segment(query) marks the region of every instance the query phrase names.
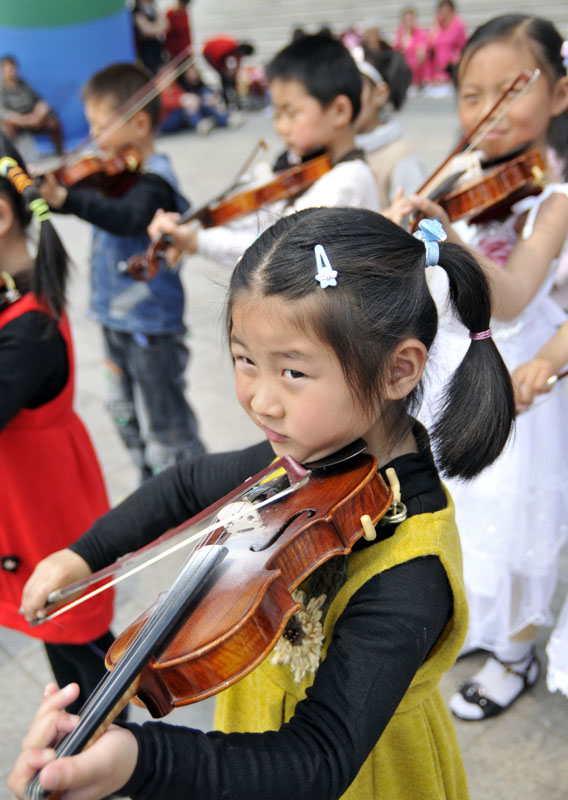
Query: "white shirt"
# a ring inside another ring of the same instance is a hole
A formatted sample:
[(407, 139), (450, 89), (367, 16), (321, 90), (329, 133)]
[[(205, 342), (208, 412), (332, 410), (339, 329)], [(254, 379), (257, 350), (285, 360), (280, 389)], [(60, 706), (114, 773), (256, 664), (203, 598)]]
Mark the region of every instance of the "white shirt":
[(379, 211), (378, 193), (373, 173), (367, 164), (360, 159), (339, 162), (293, 201), (287, 200), (278, 201), (237, 219), (223, 226), (200, 230), (198, 236), (198, 253), (232, 268), (245, 251), (260, 234), (283, 216), (308, 208), (317, 207), (336, 207), (349, 206)]

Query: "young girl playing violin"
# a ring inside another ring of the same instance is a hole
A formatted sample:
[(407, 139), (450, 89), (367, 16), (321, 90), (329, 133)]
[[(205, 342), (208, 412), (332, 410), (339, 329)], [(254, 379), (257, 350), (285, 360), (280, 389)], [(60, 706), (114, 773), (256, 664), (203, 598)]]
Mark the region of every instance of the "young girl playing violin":
[[(537, 680), (539, 669), (533, 643), (537, 626), (551, 622), (550, 604), (556, 581), (557, 558), (567, 534), (568, 501), (566, 491), (568, 476), (565, 394), (559, 392), (544, 406), (519, 417), (515, 436), (501, 458), (472, 485), (450, 484), (462, 542), (470, 618), (466, 649), (483, 648), (492, 653), (483, 667), (451, 700), (451, 710), (462, 719), (481, 719), (503, 711)], [(468, 225), (464, 220), (452, 226), (444, 209), (426, 198), (412, 197), (405, 211), (415, 208), (442, 221), (450, 242), (466, 243), (478, 256), (491, 284), (493, 316), (492, 327), (496, 343), (509, 369), (513, 370), (549, 339), (566, 316), (549, 297), (557, 262), (568, 232), (568, 183), (549, 183), (540, 195), (525, 198), (495, 220)], [(479, 143), (486, 158), (505, 157), (509, 152), (526, 145), (539, 149), (544, 157), (549, 146), (564, 160), (568, 154), (568, 79), (561, 51), (562, 39), (550, 21), (518, 14), (494, 18), (476, 30), (463, 51), (457, 72), (459, 115), (465, 133), (472, 130), (521, 70), (541, 71), (536, 81)], [(438, 364), (437, 385), (468, 346), (467, 330), (443, 311), (439, 349), (447, 365)], [(443, 290), (432, 289), (444, 309)], [(433, 284), (439, 283), (439, 274), (433, 276)]]
[(373, 211), (346, 208), (306, 210), (279, 220), (248, 249), (233, 272), (228, 299), (227, 324), (239, 402), (262, 433), (264, 441), (240, 452), (200, 456), (161, 473), (96, 523), (72, 548), (53, 554), (36, 571), (24, 593), (24, 612), (34, 617), (52, 588), (88, 574), (198, 512), (277, 456), (290, 455), (303, 464), (323, 459), (363, 436), (383, 475), (388, 467), (396, 470), (408, 518), (376, 527), (376, 541), (358, 540), (350, 556), (332, 558), (303, 583), (294, 637), (288, 630), (262, 665), (219, 696), (213, 734), (156, 723), (110, 729), (86, 752), (54, 763), (50, 745), (78, 721), (63, 711), (76, 689), (49, 687), (9, 782), (18, 797), (38, 769), (43, 787), (85, 788), (84, 798), (95, 798), (119, 789), (132, 798), (222, 797), (241, 798), (375, 798), (377, 785), (386, 800), (418, 797), (463, 800), (468, 796), (463, 767), (450, 717), (437, 687), (441, 674), (453, 664), (468, 626), (459, 543), (452, 502), (440, 482), (424, 428), (409, 415), (420, 396), (421, 379), (437, 327), (437, 312), (425, 280), (425, 264), (441, 263), (449, 277), (455, 311), (474, 338), (453, 382), (432, 439), (446, 473), (471, 478), (497, 457), (507, 438), (514, 412), (511, 382), (493, 341), (485, 337), (490, 317), (489, 293), (483, 272), (467, 249), (436, 241), (436, 223), (422, 222), (427, 244)]
[[(5, 134), (0, 136), (0, 484), (2, 488), (2, 511), (0, 515), (0, 624), (42, 639), (57, 682), (63, 686), (71, 680), (78, 682), (81, 694), (73, 706), (77, 711), (104, 674), (104, 653), (114, 639), (109, 631), (113, 610), (113, 593), (100, 603), (89, 601), (83, 608), (74, 610), (64, 623), (50, 622), (40, 628), (31, 628), (19, 611), (22, 589), (37, 563), (59, 546), (66, 546), (109, 507), (101, 470), (86, 429), (73, 410), (74, 366), (71, 334), (64, 307), (69, 262), (63, 246), (49, 220), (49, 209), (24, 171), (22, 161)], [(29, 240), (35, 232), (34, 217), (41, 220), (36, 256), (31, 255)]]

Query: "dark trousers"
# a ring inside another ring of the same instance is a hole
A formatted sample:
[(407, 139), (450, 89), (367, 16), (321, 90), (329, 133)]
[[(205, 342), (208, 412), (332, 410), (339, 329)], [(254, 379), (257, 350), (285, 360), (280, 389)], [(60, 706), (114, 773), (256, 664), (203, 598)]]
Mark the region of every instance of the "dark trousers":
[[(78, 683), (80, 687), (80, 695), (74, 703), (67, 707), (67, 711), (77, 714), (103, 677), (109, 674), (104, 663), (105, 654), (115, 639), (110, 630), (99, 638), (89, 643), (78, 645), (45, 643), (46, 652), (57, 684), (62, 687), (72, 682)], [(124, 720), (127, 718), (127, 708), (117, 717)]]

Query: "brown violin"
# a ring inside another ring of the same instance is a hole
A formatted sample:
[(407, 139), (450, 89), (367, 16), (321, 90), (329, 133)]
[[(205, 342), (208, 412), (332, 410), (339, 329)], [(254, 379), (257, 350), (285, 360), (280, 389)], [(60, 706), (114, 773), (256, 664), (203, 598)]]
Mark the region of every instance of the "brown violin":
[[(539, 78), (540, 69), (532, 73), (524, 69), (512, 82), (470, 133), (466, 134), (450, 154), (417, 191), (419, 195), (427, 196), (445, 209), (451, 222), (466, 218), (470, 224), (497, 218), (507, 212), (514, 203), (526, 196), (539, 194), (544, 187), (546, 164), (542, 155), (537, 149), (521, 148), (492, 161), (483, 161), (476, 151), (477, 146), (487, 134), (534, 83)], [(412, 233), (416, 228), (421, 216), (417, 215), (412, 219), (410, 229)]]
[(445, 192), (443, 187), (429, 196), (433, 200), (446, 210), (451, 222), (467, 218), (471, 224), (496, 218), (509, 211), (512, 205), (524, 197), (539, 194), (543, 190), (545, 183), (546, 164), (539, 150), (532, 149), (525, 152), (517, 152), (502, 160), (498, 165), (487, 168), (480, 163), (480, 177), (452, 182), (450, 190)]
[[(133, 146), (128, 146), (111, 156), (97, 155), (86, 155), (71, 163), (66, 163), (55, 169), (52, 173), (61, 184), (67, 188), (75, 186), (87, 187), (98, 190), (111, 196), (119, 196), (128, 190), (138, 178), (143, 159), (137, 148)], [(36, 178), (41, 179), (42, 173), (36, 174)]]
[[(106, 666), (111, 670), (81, 710), (79, 725), (57, 745), (56, 758), (75, 754), (91, 744), (135, 694), (155, 717), (162, 717), (174, 708), (206, 698), (233, 684), (261, 662), (277, 642), (298, 605), (291, 593), (318, 567), (332, 557), (348, 554), (359, 537), (374, 535), (374, 526), (393, 506), (393, 493), (378, 473), (376, 458), (364, 453), (365, 443), (358, 441), (348, 450), (306, 469), (288, 456), (280, 458), (229, 495), (180, 527), (186, 528), (206, 525), (209, 530), (183, 568), (171, 589), (117, 639), (107, 653)], [(46, 796), (36, 776), (26, 787), (25, 800), (37, 800)]]
[[(324, 154), (283, 171), (273, 180), (212, 202), (195, 211), (189, 211), (179, 219), (178, 224), (195, 222), (206, 228), (222, 225), (238, 217), (255, 211), (265, 205), (295, 196), (306, 189), (333, 167), (330, 155)], [(165, 258), (166, 249), (172, 244), (171, 236), (163, 235), (152, 242), (145, 253), (130, 257), (125, 271), (133, 278), (144, 281), (150, 280), (157, 274), (161, 260)]]

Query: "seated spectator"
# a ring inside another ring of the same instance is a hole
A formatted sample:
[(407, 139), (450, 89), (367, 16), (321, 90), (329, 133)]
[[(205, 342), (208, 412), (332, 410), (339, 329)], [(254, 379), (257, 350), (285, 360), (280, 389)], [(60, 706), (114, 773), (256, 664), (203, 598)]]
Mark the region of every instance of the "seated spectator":
[(426, 60), (427, 51), (428, 31), (417, 24), (416, 12), (414, 8), (408, 7), (401, 12), (401, 20), (394, 37), (394, 49), (402, 53), (412, 72), (412, 85), (422, 88), (429, 79), (427, 58)]
[(14, 141), (21, 132), (46, 133), (51, 139), (59, 156), (63, 154), (63, 136), (61, 124), (55, 112), (19, 75), (18, 63), (12, 55), (5, 55), (0, 62), (2, 81), (0, 88), (0, 128)]
[(220, 75), (222, 94), (228, 109), (235, 107), (240, 110), (241, 106), (240, 99), (237, 87), (238, 73), (242, 57), (254, 54), (254, 48), (251, 44), (239, 41), (229, 36), (218, 36), (205, 41), (203, 48), (203, 56), (213, 69)]
[(195, 66), (191, 65), (180, 78), (178, 82), (174, 82), (160, 93), (161, 109), (161, 115), (159, 128), (161, 133), (171, 133), (184, 129), (192, 129), (203, 135), (208, 134), (214, 126), (226, 127), (228, 123), (228, 112), (220, 98), (204, 83), (198, 70)]

